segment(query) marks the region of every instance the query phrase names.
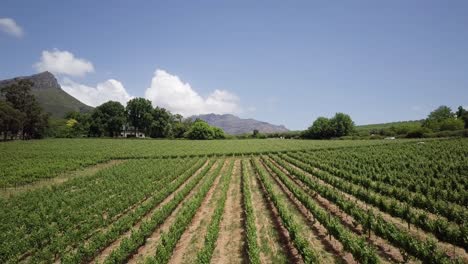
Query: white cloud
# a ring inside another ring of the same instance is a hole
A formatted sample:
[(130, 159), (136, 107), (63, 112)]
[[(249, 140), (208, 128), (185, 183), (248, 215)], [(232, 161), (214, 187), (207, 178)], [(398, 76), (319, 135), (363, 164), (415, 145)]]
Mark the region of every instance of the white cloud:
[(110, 79), (102, 83), (98, 83), (96, 87), (92, 87), (77, 83), (65, 77), (61, 83), (61, 87), (68, 93), (82, 102), (88, 105), (93, 106), (97, 106), (101, 104), (110, 100), (114, 101), (118, 101), (124, 105), (133, 97), (128, 94), (121, 82), (114, 79)]
[(22, 37), (23, 35), (24, 34), (22, 29), (13, 19), (9, 18), (0, 18), (0, 31), (3, 31), (7, 33), (16, 37)]
[(73, 76), (83, 76), (87, 73), (94, 72), (94, 67), (92, 63), (84, 59), (76, 58), (71, 52), (55, 49), (52, 51), (43, 51), (42, 56), (40, 62), (36, 63), (34, 66), (38, 72), (49, 71), (56, 74), (61, 74)]
[(169, 73), (163, 70), (157, 69), (151, 83), (151, 87), (147, 88), (145, 95), (146, 98), (152, 101), (153, 105), (163, 107), (175, 113), (178, 113), (187, 116), (199, 114), (214, 113), (220, 114), (233, 113), (241, 113), (241, 108), (239, 105), (239, 98), (235, 95), (225, 90), (216, 90), (207, 97), (205, 99), (192, 89), (189, 83), (183, 83), (178, 76)]

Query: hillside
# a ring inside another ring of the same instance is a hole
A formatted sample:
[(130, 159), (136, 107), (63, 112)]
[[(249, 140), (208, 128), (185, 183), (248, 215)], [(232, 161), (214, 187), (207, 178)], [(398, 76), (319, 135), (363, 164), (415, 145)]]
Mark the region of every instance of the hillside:
[(392, 122), (386, 123), (372, 124), (362, 125), (356, 126), (356, 130), (360, 131), (365, 130), (375, 130), (386, 129), (392, 127), (399, 127), (404, 126), (413, 127), (417, 127), (421, 126), (423, 120), (412, 120), (410, 121), (406, 121)]
[(86, 105), (64, 91), (61, 87), (52, 73), (46, 71), (35, 75), (18, 77), (0, 81), (0, 88), (22, 79), (30, 80), (33, 83), (32, 92), (46, 112), (50, 113), (52, 117), (61, 118), (68, 112), (73, 111), (87, 112), (93, 109), (87, 105)]
[(243, 119), (233, 115), (229, 114), (220, 115), (216, 114), (207, 114), (203, 115), (199, 115), (190, 117), (193, 121), (198, 118), (203, 120), (210, 124), (210, 125), (222, 128), (226, 133), (233, 135), (237, 135), (247, 133), (252, 133), (256, 128), (261, 133), (266, 133), (287, 132), (289, 131), (285, 126), (281, 125), (275, 125), (265, 122), (260, 121), (253, 119)]

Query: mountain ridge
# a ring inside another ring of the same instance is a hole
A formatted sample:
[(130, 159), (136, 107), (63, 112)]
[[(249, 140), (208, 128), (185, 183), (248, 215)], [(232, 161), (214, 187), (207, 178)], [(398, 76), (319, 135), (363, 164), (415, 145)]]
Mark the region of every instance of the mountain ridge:
[(205, 121), (209, 124), (223, 129), (227, 133), (232, 135), (236, 135), (248, 133), (252, 133), (255, 129), (262, 133), (269, 133), (288, 132), (289, 130), (283, 125), (274, 125), (267, 122), (257, 120), (250, 118), (243, 119), (231, 114), (218, 114), (210, 113), (212, 114), (193, 115), (188, 118), (194, 120), (198, 118)]
[(31, 92), (35, 97), (44, 110), (46, 112), (50, 113), (52, 117), (59, 118), (63, 118), (65, 114), (72, 111), (87, 112), (91, 111), (94, 108), (83, 103), (63, 90), (55, 77), (52, 73), (46, 71), (28, 76), (23, 76), (15, 77), (10, 79), (0, 80), (0, 88), (11, 84), (20, 80), (28, 80), (32, 82)]

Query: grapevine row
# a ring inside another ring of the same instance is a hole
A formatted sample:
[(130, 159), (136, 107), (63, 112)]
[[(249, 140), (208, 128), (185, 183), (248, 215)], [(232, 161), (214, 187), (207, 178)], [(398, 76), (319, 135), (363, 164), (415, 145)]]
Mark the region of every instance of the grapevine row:
[(231, 160), (227, 170), (223, 174), (220, 185), (221, 185), (221, 197), (217, 200), (215, 210), (208, 227), (207, 232), (205, 236), (204, 245), (202, 249), (197, 253), (196, 263), (210, 263), (211, 258), (216, 245), (216, 243), (219, 233), (220, 224), (223, 216), (226, 199), (233, 172), (234, 160)]
[[(179, 159), (164, 163), (160, 161), (152, 163), (137, 161), (130, 161), (99, 172), (93, 176), (75, 178), (51, 189), (46, 188), (38, 189), (10, 199), (1, 201), (0, 214), (4, 218), (0, 223), (0, 262), (4, 263), (7, 261), (16, 262), (23, 258), (27, 258), (37, 262), (53, 260), (56, 256), (68, 250), (68, 246), (85, 239), (91, 233), (97, 229), (112, 223), (114, 217), (124, 211), (133, 204), (145, 198), (148, 193), (152, 193), (159, 186), (151, 184), (163, 179), (163, 175), (172, 172), (173, 165), (180, 163)], [(139, 177), (135, 177), (130, 173), (141, 173)], [(155, 173), (152, 168), (159, 168)], [(186, 169), (184, 164), (180, 169)]]
[(215, 161), (211, 160), (207, 166), (194, 178), (189, 181), (174, 197), (173, 199), (156, 211), (153, 214), (149, 220), (142, 223), (139, 229), (133, 230), (130, 236), (122, 240), (118, 248), (114, 249), (104, 262), (107, 263), (123, 263), (141, 246), (145, 243), (147, 238), (152, 234), (154, 230), (160, 226), (171, 214), (184, 199), (198, 184), (205, 176), (211, 168)]
[(285, 175), (282, 171), (272, 164), (269, 160), (262, 158), (263, 162), (271, 169), (288, 189), (310, 212), (327, 230), (329, 234), (330, 234), (342, 243), (345, 250), (351, 253), (358, 262), (363, 263), (378, 263), (378, 258), (376, 254), (375, 249), (366, 244), (365, 239), (356, 235), (341, 224), (339, 219), (330, 215), (327, 211), (318, 206), (306, 193)]
[(273, 185), (267, 175), (269, 174), (265, 170), (259, 163), (256, 159), (253, 159), (252, 162), (254, 168), (265, 189), (267, 194), (270, 198), (274, 205), (277, 209), (280, 217), (292, 240), (294, 245), (297, 249), (302, 257), (305, 263), (315, 263), (319, 262), (318, 255), (299, 231), (298, 224), (294, 217), (288, 209), (288, 205), (281, 200), (278, 195), (273, 189)]
[(468, 247), (468, 228), (456, 224), (448, 221), (440, 217), (433, 219), (429, 218), (425, 212), (419, 212), (410, 208), (409, 204), (399, 204), (396, 200), (368, 190), (363, 187), (351, 183), (329, 174), (325, 171), (314, 170), (311, 166), (306, 164), (307, 160), (295, 160), (283, 155), (282, 157), (289, 162), (295, 162), (300, 167), (339, 189), (377, 207), (381, 210), (390, 214), (390, 215), (404, 219), (408, 224), (412, 224), (426, 231), (434, 234), (440, 240), (466, 248)]
[(468, 210), (459, 205), (440, 200), (435, 201), (419, 193), (412, 193), (396, 187), (386, 184), (373, 182), (369, 179), (355, 175), (349, 172), (337, 169), (312, 160), (310, 156), (296, 153), (287, 155), (300, 160), (320, 169), (342, 178), (353, 183), (364, 186), (367, 189), (371, 189), (383, 195), (386, 195), (394, 197), (402, 202), (408, 203), (413, 206), (430, 212), (436, 214), (440, 214), (445, 217), (450, 221), (454, 221), (456, 223), (464, 223), (468, 216)]
[(260, 264), (259, 249), (257, 239), (257, 232), (255, 222), (255, 218), (253, 206), (252, 202), (252, 198), (250, 182), (250, 177), (248, 169), (249, 164), (247, 160), (242, 160), (242, 183), (243, 205), (246, 219), (245, 220), (245, 224), (247, 243), (247, 251), (250, 263), (255, 264)]
[(421, 241), (413, 237), (406, 232), (401, 230), (381, 217), (380, 215), (375, 215), (370, 211), (365, 211), (360, 208), (353, 202), (343, 198), (342, 194), (324, 185), (318, 183), (301, 171), (289, 165), (284, 161), (277, 159), (276, 161), (284, 168), (302, 182), (309, 188), (323, 197), (337, 205), (342, 210), (349, 215), (350, 215), (359, 223), (379, 236), (387, 240), (396, 246), (403, 249), (410, 254), (420, 259), (426, 263), (451, 263), (449, 257), (443, 252), (437, 249), (435, 242), (430, 240), (426, 241)]
[[(211, 189), (216, 178), (219, 174), (222, 166), (221, 164), (214, 173), (212, 173), (200, 187), (197, 193), (190, 200), (183, 204), (182, 210), (178, 213), (174, 222), (169, 229), (169, 230), (161, 235), (160, 240), (155, 252), (155, 256), (147, 259), (145, 263), (156, 263), (160, 264), (168, 262), (178, 241), (192, 220), (192, 219), (202, 203), (209, 190)], [(220, 163), (224, 165), (224, 160)]]
[(191, 176), (206, 163), (206, 158), (204, 159), (200, 159), (195, 165), (178, 177), (172, 183), (173, 177), (168, 177), (165, 181), (158, 184), (158, 192), (150, 198), (150, 202), (140, 207), (133, 212), (118, 220), (110, 229), (103, 233), (98, 234), (78, 247), (78, 250), (65, 256), (62, 261), (64, 263), (78, 263), (91, 261), (96, 255), (108, 245), (115, 240), (125, 232), (129, 230), (144, 216), (150, 212), (155, 206), (159, 204), (184, 183)]

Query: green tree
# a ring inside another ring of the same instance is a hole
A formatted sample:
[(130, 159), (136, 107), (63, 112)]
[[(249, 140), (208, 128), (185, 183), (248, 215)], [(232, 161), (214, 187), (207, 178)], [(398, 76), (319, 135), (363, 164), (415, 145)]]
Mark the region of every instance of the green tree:
[(443, 131), (452, 131), (459, 130), (463, 129), (465, 125), (464, 121), (460, 119), (450, 118), (440, 122), (440, 130)]
[(213, 132), (215, 140), (216, 139), (224, 139), (226, 137), (224, 132), (225, 131), (218, 127), (212, 127)]
[(180, 119), (176, 117), (175, 121), (173, 124), (172, 128), (173, 136), (176, 138), (183, 138), (187, 132), (190, 128), (192, 124), (193, 123), (191, 119), (182, 120), (184, 119), (180, 118)]
[(468, 128), (468, 111), (466, 110), (461, 106), (459, 106), (458, 109), (457, 114), (457, 118), (463, 120), (464, 124), (464, 128)]
[[(424, 121), (422, 126), (429, 129), (433, 131), (437, 131), (454, 130), (463, 129), (464, 125), (464, 121), (460, 120), (457, 120), (457, 115), (453, 113), (450, 107), (446, 106), (440, 106), (429, 114), (427, 118)], [(461, 112), (459, 107), (457, 114), (464, 114), (462, 110)]]
[(105, 132), (104, 122), (105, 122), (104, 114), (100, 111), (95, 109), (92, 113), (91, 115), (88, 136), (97, 137), (98, 137), (102, 136)]
[(253, 132), (253, 133), (252, 137), (255, 138), (258, 136), (259, 132), (259, 130), (258, 129), (254, 129)]
[(172, 129), (173, 117), (171, 113), (167, 110), (164, 108), (157, 107), (153, 110), (152, 115), (151, 131), (150, 136), (156, 138), (165, 138), (172, 137)]
[(94, 111), (96, 114), (92, 116), (97, 117), (101, 123), (101, 128), (106, 132), (108, 136), (113, 137), (118, 136), (122, 128), (126, 121), (125, 110), (124, 106), (119, 102), (113, 101), (109, 101), (97, 107)]
[(6, 140), (9, 136), (12, 140), (16, 136), (21, 129), (25, 118), (25, 115), (19, 111), (15, 109), (8, 103), (4, 101), (0, 101), (0, 134), (3, 134), (3, 139)]
[(446, 120), (444, 119), (454, 118), (455, 116), (450, 107), (442, 105), (443, 106), (440, 106), (429, 114), (427, 118), (428, 120), (441, 121)]
[(190, 139), (195, 139), (202, 140), (213, 139), (215, 135), (213, 130), (211, 126), (203, 120), (197, 119), (192, 125), (188, 131), (186, 136)]
[(25, 80), (21, 80), (1, 89), (1, 93), (12, 107), (25, 115), (25, 117), (22, 123), (21, 132), (23, 139), (39, 138), (43, 137), (48, 126), (49, 114), (45, 113), (40, 106), (31, 92), (32, 82)]
[(336, 113), (334, 117), (330, 120), (331, 125), (334, 131), (334, 136), (337, 137), (347, 136), (351, 134), (354, 130), (355, 125), (350, 116), (346, 114), (342, 113)]
[(325, 117), (318, 117), (313, 123), (304, 133), (304, 137), (309, 138), (317, 139), (321, 139), (325, 138), (326, 139), (330, 138), (334, 136), (334, 130), (331, 123), (330, 119), (329, 119)]
[(87, 113), (82, 113), (75, 111), (73, 111), (66, 114), (65, 117), (68, 120), (72, 119), (77, 121), (75, 125), (67, 130), (69, 130), (69, 136), (73, 136), (74, 137), (78, 136), (89, 135), (91, 119), (91, 115)]
[(138, 131), (148, 131), (152, 123), (152, 114), (153, 108), (150, 101), (146, 99), (142, 98), (134, 98), (127, 103), (126, 109), (127, 117), (129, 124), (135, 128), (135, 132)]

